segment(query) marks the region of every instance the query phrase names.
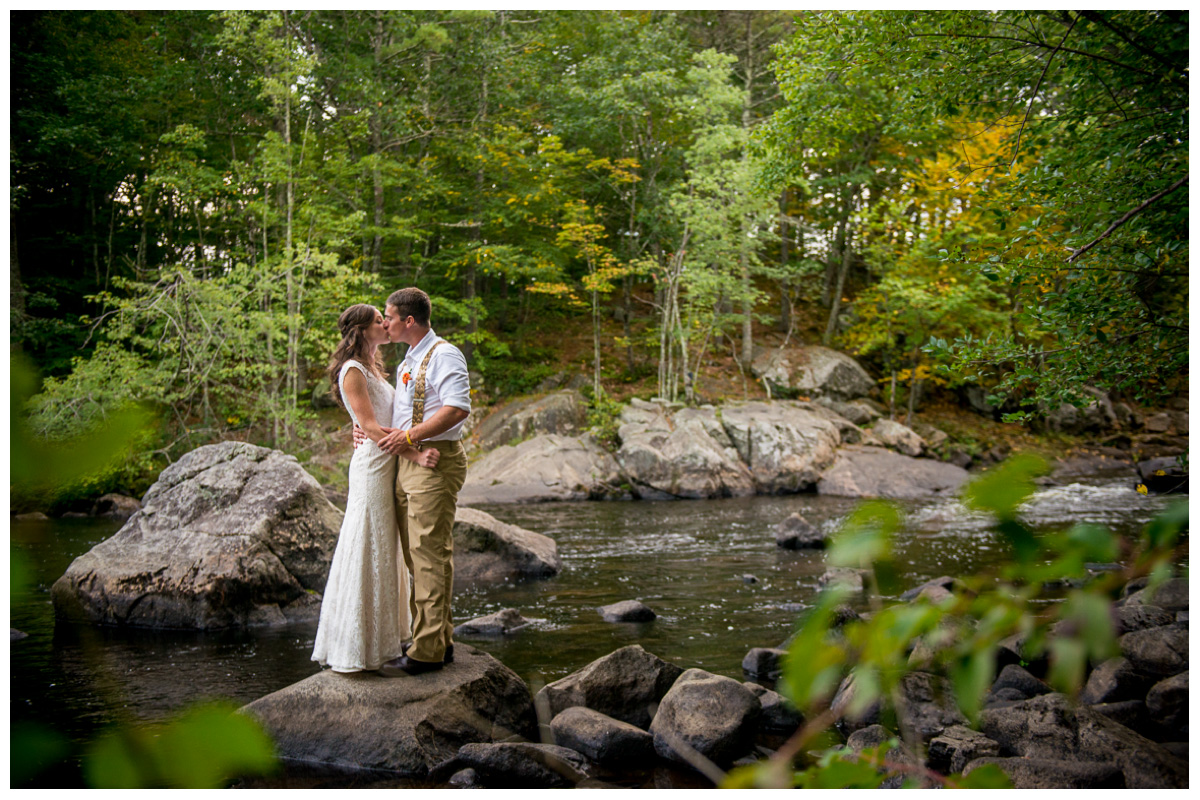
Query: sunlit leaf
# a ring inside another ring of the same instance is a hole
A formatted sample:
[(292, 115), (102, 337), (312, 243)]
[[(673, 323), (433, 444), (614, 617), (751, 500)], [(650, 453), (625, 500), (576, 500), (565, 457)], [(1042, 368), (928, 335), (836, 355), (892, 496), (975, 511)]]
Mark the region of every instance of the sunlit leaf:
[(70, 743), (65, 736), (43, 725), (23, 722), (14, 724), (10, 728), (10, 787), (20, 787), (47, 769), (67, 758), (70, 752)]

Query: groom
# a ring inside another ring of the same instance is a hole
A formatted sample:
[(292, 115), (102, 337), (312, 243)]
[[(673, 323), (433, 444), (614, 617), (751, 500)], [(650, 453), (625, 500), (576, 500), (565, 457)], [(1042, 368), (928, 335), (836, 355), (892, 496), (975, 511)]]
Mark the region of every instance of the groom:
[(396, 429), (377, 444), (395, 456), (408, 447), (435, 448), (440, 453), (433, 470), (398, 458), (395, 496), (403, 559), (414, 580), (410, 602), (413, 640), (402, 656), (384, 664), (379, 671), (388, 676), (414, 675), (439, 669), (453, 660), (451, 601), (453, 578), (453, 529), (458, 493), (466, 479), (466, 456), (459, 437), (471, 407), (467, 362), (459, 349), (436, 336), (430, 326), (431, 305), (429, 295), (415, 287), (394, 291), (387, 299), (384, 326), (391, 342), (409, 344), (408, 352), (398, 369), (392, 422)]

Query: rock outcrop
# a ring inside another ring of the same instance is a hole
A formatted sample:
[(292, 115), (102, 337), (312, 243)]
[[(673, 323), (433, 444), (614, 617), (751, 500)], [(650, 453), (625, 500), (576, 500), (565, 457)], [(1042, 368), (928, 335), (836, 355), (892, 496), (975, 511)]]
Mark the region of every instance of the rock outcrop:
[(542, 396), (516, 400), (494, 411), (477, 426), (478, 445), (482, 450), (487, 451), (541, 434), (553, 434), (570, 437), (579, 436), (586, 427), (587, 413), (587, 401), (577, 390), (565, 389)]
[(428, 776), (433, 768), (457, 755), (467, 743), (491, 743), (515, 736), (536, 740), (536, 717), (531, 696), (523, 680), (490, 655), (462, 643), (456, 643), (455, 661), (441, 670), (416, 677), (386, 678), (372, 672), (340, 674), (327, 670), (250, 703), (241, 710), (257, 719), (274, 739), (279, 756), (329, 766), (384, 770), (410, 776)]
[(557, 554), (557, 544), (550, 537), (499, 521), (490, 515), (477, 509), (461, 507), (456, 512), (453, 532), (454, 542), (454, 582), (456, 590), (508, 581), (551, 577), (561, 570), (561, 562)]
[(117, 533), (75, 560), (51, 590), (58, 614), (99, 623), (145, 627), (210, 629), (275, 624), (316, 616), (343, 515), (325, 498), (322, 488), (290, 455), (244, 443), (229, 442), (197, 448), (163, 471), (144, 497), (143, 505)]
[(824, 471), (833, 465), (841, 439), (837, 427), (821, 414), (798, 403), (784, 402), (746, 402), (727, 405), (722, 409), (721, 418), (724, 429), (744, 464), (748, 466), (758, 494), (782, 494), (802, 491), (817, 483)]
[(577, 438), (549, 434), (538, 436), (514, 446), (504, 445), (489, 453), (470, 466), (466, 482), (459, 494), (459, 506), (487, 503), (519, 503), (597, 499), (626, 499), (631, 496), (615, 459), (589, 436)]
[(821, 396), (844, 401), (868, 395), (874, 390), (875, 383), (866, 372), (853, 358), (837, 351), (818, 346), (758, 351), (751, 365), (751, 371), (754, 376), (768, 383), (774, 394), (786, 397), (798, 395)]

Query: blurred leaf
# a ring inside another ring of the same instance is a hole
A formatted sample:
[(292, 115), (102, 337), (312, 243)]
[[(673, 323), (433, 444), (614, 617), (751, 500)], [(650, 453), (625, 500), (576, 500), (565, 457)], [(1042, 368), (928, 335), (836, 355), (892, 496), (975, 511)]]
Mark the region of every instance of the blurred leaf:
[(819, 764), (806, 770), (798, 775), (797, 787), (805, 789), (859, 788), (873, 789), (878, 788), (886, 777), (872, 764), (860, 760), (852, 754), (848, 756), (837, 754), (822, 759)]
[(1038, 555), (1040, 548), (1032, 532), (1025, 526), (1014, 519), (1007, 519), (999, 522), (996, 526), (997, 531), (1001, 533), (1013, 548), (1017, 562), (1022, 565), (1026, 564), (1034, 559)]
[(32, 565), (24, 552), (10, 544), (10, 598), (23, 594), (33, 585), (35, 573)]
[(987, 764), (972, 770), (968, 776), (949, 776), (947, 788), (970, 789), (1009, 789), (1013, 787), (1007, 775), (996, 764)]
[(826, 562), (832, 566), (868, 568), (878, 561), (889, 558), (891, 549), (891, 537), (901, 526), (900, 512), (892, 505), (881, 501), (869, 501), (856, 508), (842, 524), (832, 540)]
[(1087, 647), (1083, 641), (1073, 638), (1056, 637), (1049, 642), (1050, 660), (1050, 668), (1046, 681), (1058, 691), (1070, 694), (1076, 693), (1082, 685), (1087, 663)]
[(138, 788), (161, 787), (188, 788), (220, 788), (233, 777), (268, 773), (276, 766), (274, 747), (270, 739), (255, 720), (236, 712), (238, 707), (227, 703), (211, 703), (191, 708), (163, 726), (120, 729), (92, 744), (84, 763), (85, 776), (89, 785), (98, 788)]
[(996, 664), (995, 655), (997, 649), (993, 646), (975, 650), (951, 665), (950, 676), (954, 686), (954, 693), (959, 708), (968, 719), (974, 724), (982, 707), (983, 700), (991, 685), (994, 677)]
[(70, 744), (65, 736), (45, 726), (35, 723), (22, 722), (12, 725), (10, 729), (10, 787), (20, 787), (48, 768), (66, 759), (70, 752)]
[(842, 603), (848, 593), (842, 586), (827, 587), (819, 596), (817, 604), (808, 614), (788, 649), (788, 653), (783, 660), (779, 691), (798, 708), (803, 709), (831, 697), (841, 679), (847, 654), (840, 643), (828, 641), (826, 635), (830, 629), (835, 608)]
[(765, 788), (788, 789), (793, 787), (793, 771), (789, 764), (772, 759), (736, 768), (727, 773), (720, 785), (722, 789), (746, 789)]
[(1174, 546), (1181, 531), (1187, 528), (1188, 522), (1188, 501), (1177, 501), (1171, 505), (1147, 524), (1144, 531), (1148, 546), (1152, 549), (1168, 548)]
[(1014, 519), (1017, 508), (1037, 489), (1032, 479), (1046, 473), (1048, 469), (1046, 462), (1038, 456), (1030, 454), (1019, 454), (1008, 459), (993, 470), (980, 476), (969, 483), (964, 493), (964, 499), (967, 505), (978, 510), (989, 511), (1002, 520)]
[(1085, 561), (1092, 562), (1113, 562), (1119, 558), (1119, 548), (1117, 538), (1112, 532), (1103, 526), (1087, 523), (1081, 523), (1072, 527), (1066, 534), (1066, 547), (1076, 550)]

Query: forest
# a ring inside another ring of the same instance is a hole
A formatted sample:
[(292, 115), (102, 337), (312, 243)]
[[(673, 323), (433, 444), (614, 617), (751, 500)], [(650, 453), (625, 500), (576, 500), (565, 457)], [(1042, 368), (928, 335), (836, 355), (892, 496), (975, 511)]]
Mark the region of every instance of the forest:
[(557, 371), (584, 374), (596, 414), (633, 395), (697, 403), (764, 395), (748, 368), (756, 349), (818, 343), (852, 353), (910, 415), (921, 393), (981, 388), (1015, 420), (1031, 420), (1050, 403), (1072, 402), (1085, 384), (1150, 405), (1186, 387), (1188, 372), (1188, 15), (1186, 11), (636, 11), (177, 11), (11, 11), (10, 292), (13, 418), (35, 442), (63, 442), (114, 424), (129, 407), (147, 415), (119, 463), (90, 474), (83, 491), (140, 493), (166, 464), (199, 445), (232, 437), (299, 451), (321, 394), (339, 312), (357, 301), (380, 305), (391, 290), (417, 284), (434, 297), (434, 328), (467, 354), (481, 406), (528, 393)]

